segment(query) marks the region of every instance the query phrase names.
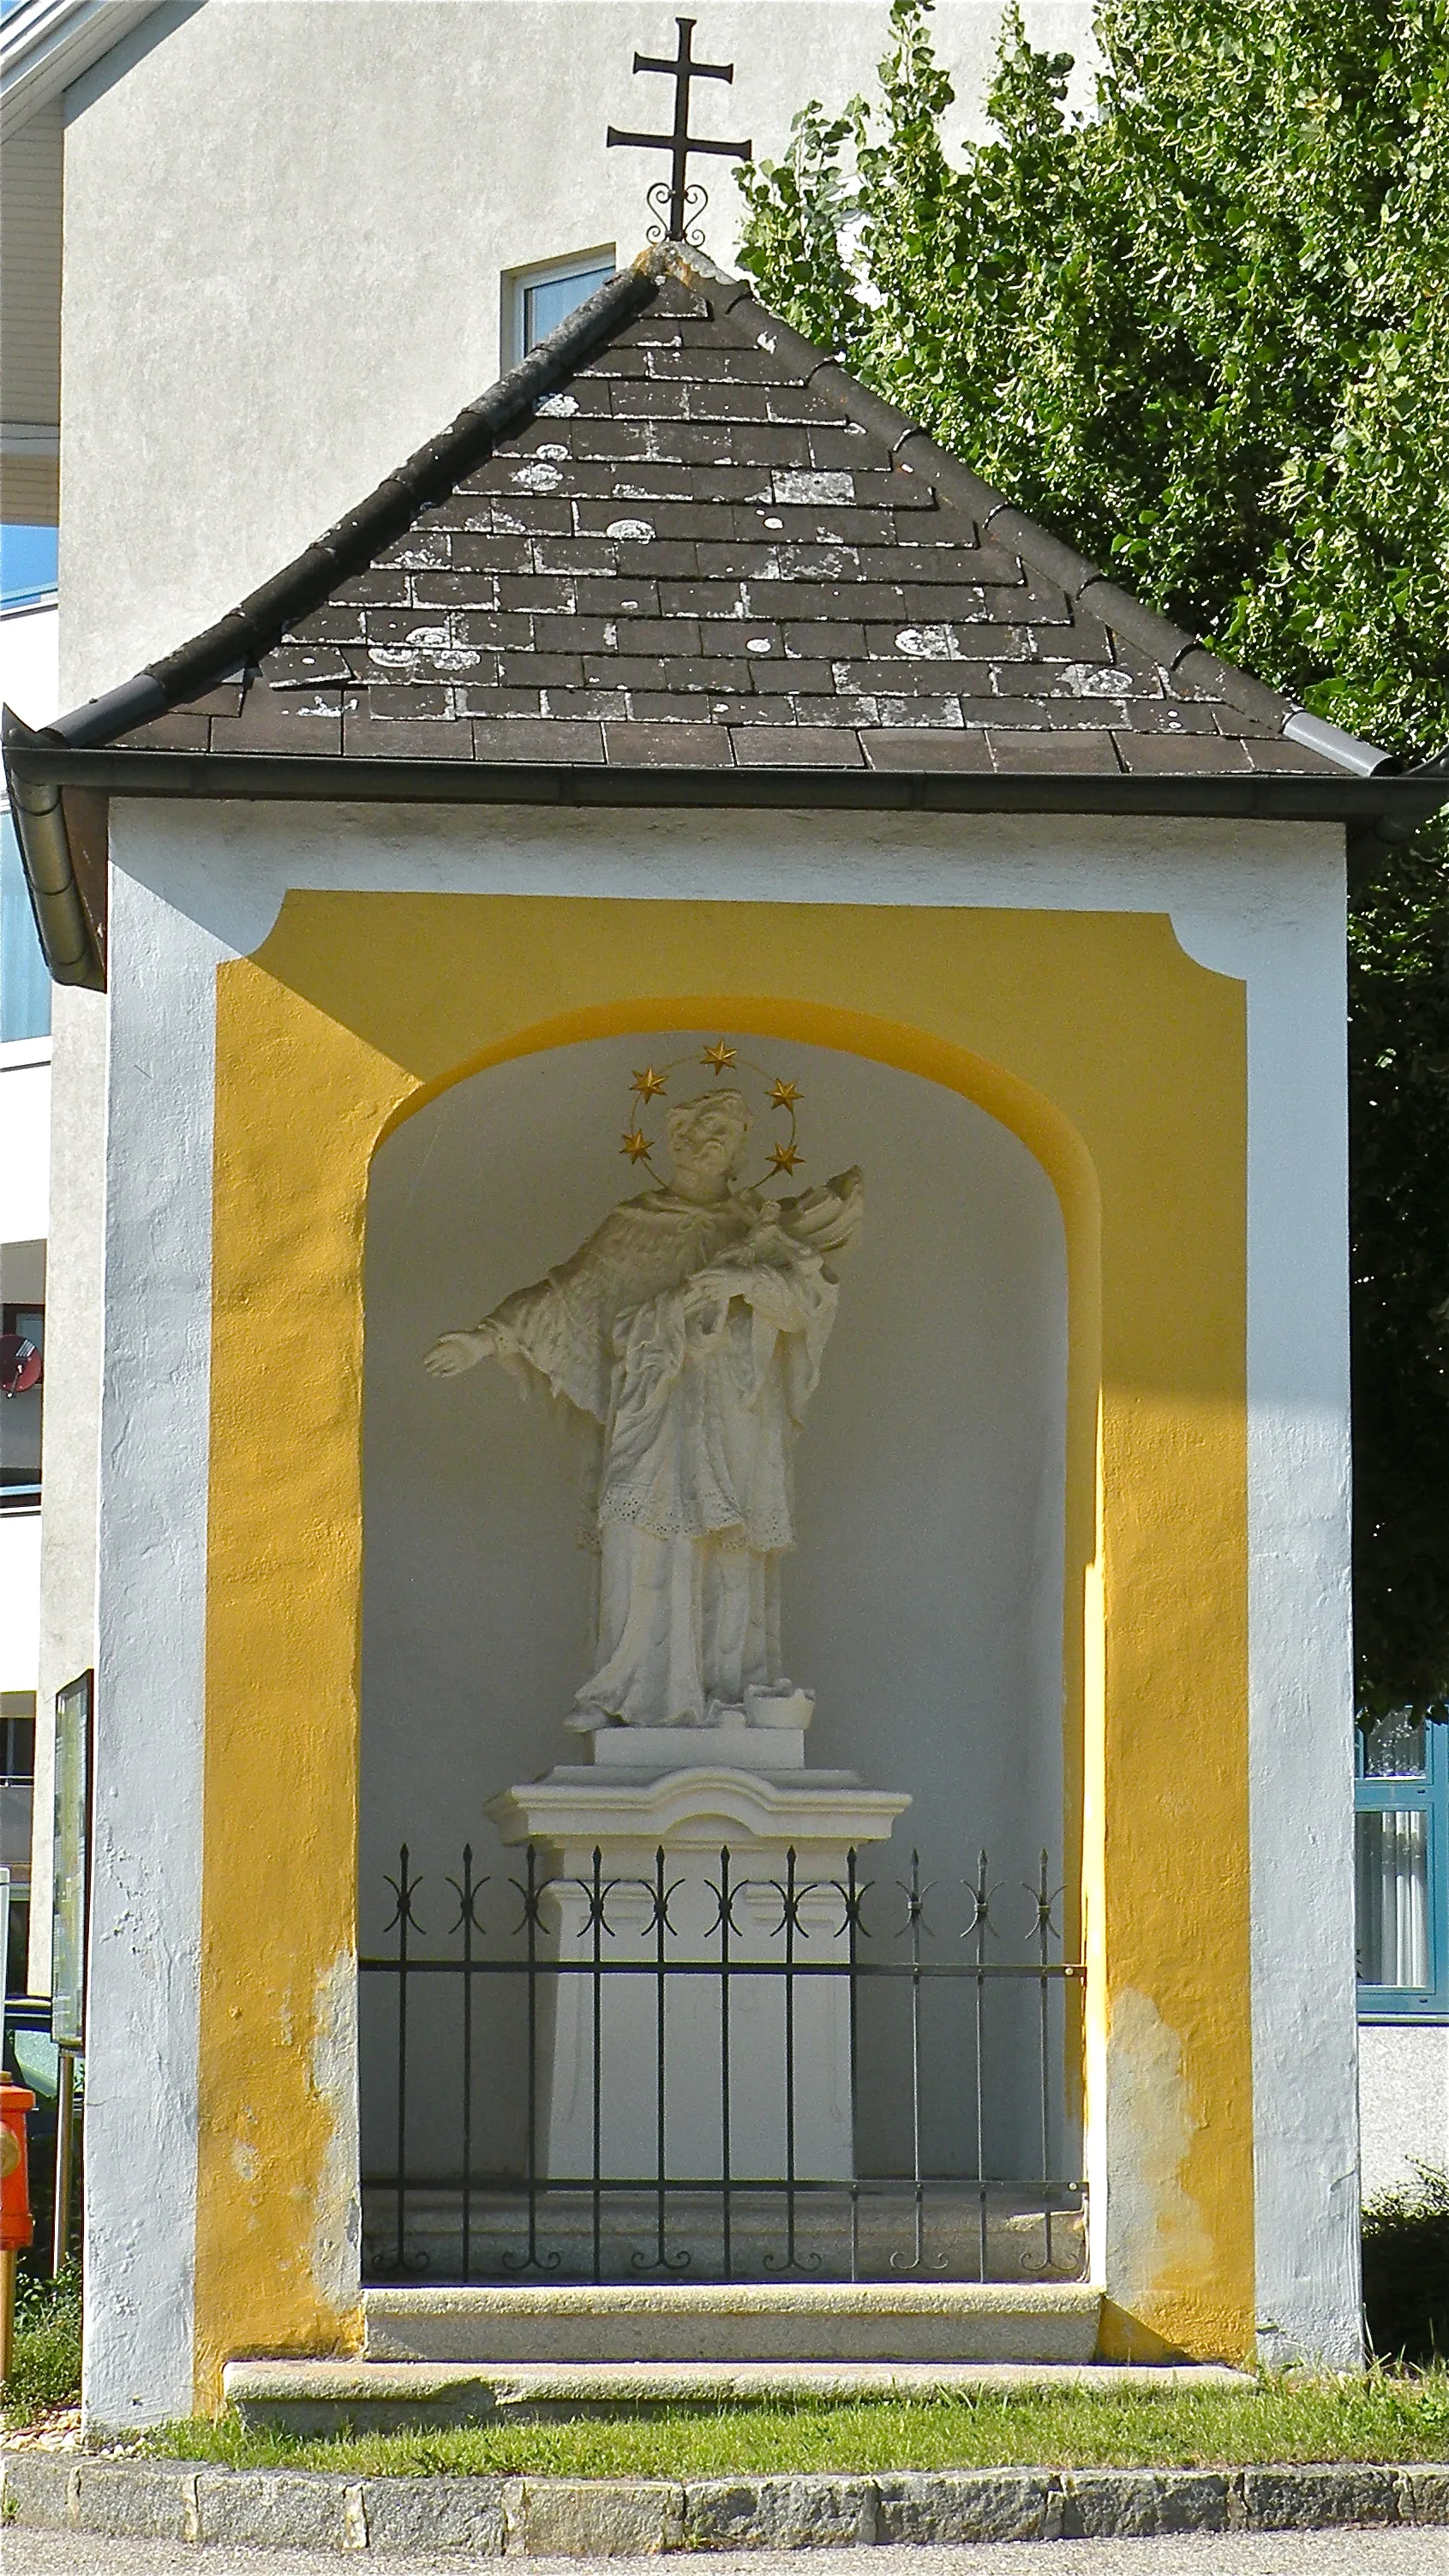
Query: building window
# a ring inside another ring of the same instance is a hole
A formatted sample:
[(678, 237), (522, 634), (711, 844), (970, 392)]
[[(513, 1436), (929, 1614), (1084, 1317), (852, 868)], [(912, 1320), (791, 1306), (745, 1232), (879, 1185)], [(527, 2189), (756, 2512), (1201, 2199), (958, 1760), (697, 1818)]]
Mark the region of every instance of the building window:
[(11, 1883), (10, 1936), (6, 1991), (12, 1995), (25, 1992), (31, 1856), (31, 1837), (35, 1742), (36, 1698), (32, 1692), (0, 1692), (0, 1865), (9, 1869)]
[(44, 1306), (6, 1302), (0, 1306), (0, 1512), (35, 1511), (40, 1508)]
[(38, 940), (12, 815), (7, 809), (0, 813), (0, 1042), (45, 1038), (51, 1029), (50, 980)]
[(1356, 1907), (1360, 2014), (1369, 2019), (1449, 2019), (1449, 1728), (1403, 1709), (1359, 1731), (1355, 1829)]
[(504, 337), (508, 363), (517, 363), (615, 273), (616, 262), (612, 248), (581, 254), (572, 259), (511, 273), (505, 278)]

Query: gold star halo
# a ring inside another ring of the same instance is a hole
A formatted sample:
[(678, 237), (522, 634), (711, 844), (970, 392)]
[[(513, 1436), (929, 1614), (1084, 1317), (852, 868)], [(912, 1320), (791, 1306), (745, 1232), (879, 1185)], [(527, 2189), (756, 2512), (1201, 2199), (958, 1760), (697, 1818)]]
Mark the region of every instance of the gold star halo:
[(788, 1122), (784, 1139), (771, 1145), (761, 1179), (766, 1181), (777, 1175), (791, 1175), (805, 1159), (798, 1142), (798, 1105), (803, 1097), (798, 1084), (782, 1076), (769, 1077), (763, 1067), (740, 1054), (738, 1046), (724, 1036), (703, 1047), (698, 1057), (672, 1059), (657, 1067), (651, 1063), (633, 1073), (630, 1087), (634, 1121), (621, 1138), (620, 1150), (634, 1166), (642, 1163), (653, 1173), (652, 1144), (642, 1125), (642, 1115), (655, 1100), (667, 1097), (669, 1079), (683, 1065), (692, 1061), (710, 1067), (716, 1077), (728, 1070), (748, 1071), (759, 1078), (770, 1106)]

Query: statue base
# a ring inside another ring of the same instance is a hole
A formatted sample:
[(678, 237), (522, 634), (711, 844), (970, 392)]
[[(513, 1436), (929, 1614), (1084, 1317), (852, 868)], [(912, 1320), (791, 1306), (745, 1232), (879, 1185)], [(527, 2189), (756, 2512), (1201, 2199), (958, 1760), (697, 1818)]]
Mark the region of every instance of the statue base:
[(611, 1726), (597, 1730), (589, 1739), (593, 1765), (600, 1770), (658, 1775), (674, 1770), (724, 1767), (763, 1774), (802, 1772), (805, 1764), (805, 1729), (797, 1727), (759, 1726), (727, 1721), (715, 1726), (666, 1728)]
[[(720, 1729), (612, 1729), (594, 1745), (630, 1740), (635, 1759), (560, 1766), (487, 1802), (505, 1843), (539, 1846), (547, 1881), (540, 1908), (541, 1950), (561, 1971), (541, 1978), (539, 2064), (546, 2072), (535, 2150), (539, 2174), (558, 2184), (813, 2180), (853, 2178), (849, 1853), (888, 1836), (910, 1798), (867, 1787), (851, 1772), (804, 1769), (802, 1730)], [(724, 1735), (750, 1737), (751, 1765), (718, 1758)], [(793, 1764), (778, 1746), (785, 1734), (801, 1737)], [(672, 1765), (663, 1769), (650, 1747), (664, 1739)], [(684, 1765), (673, 1752), (676, 1737), (690, 1749)]]

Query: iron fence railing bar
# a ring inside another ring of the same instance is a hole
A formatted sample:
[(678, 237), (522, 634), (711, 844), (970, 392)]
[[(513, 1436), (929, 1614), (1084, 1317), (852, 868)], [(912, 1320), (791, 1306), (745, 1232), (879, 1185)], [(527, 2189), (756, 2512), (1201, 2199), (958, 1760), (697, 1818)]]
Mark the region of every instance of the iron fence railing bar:
[(409, 1878), (409, 1847), (405, 1842), (400, 1848), (398, 1878), (386, 1880), (394, 1893), (395, 1907), (388, 1929), (398, 1926), (397, 2086), (396, 2135), (396, 2228), (395, 2257), (399, 2270), (404, 2267), (407, 2187), (407, 1999), (408, 1933), (414, 1922), (411, 1905), (412, 1895), (421, 1881)]
[[(913, 1983), (976, 1980), (978, 1970), (950, 1962), (923, 1960), (919, 1963), (861, 1961), (856, 1973), (860, 1981), (896, 1980)], [(753, 1977), (783, 1983), (781, 1962), (731, 1957), (728, 1963), (706, 1959), (669, 1959), (668, 1976), (739, 1980)], [(1037, 1962), (986, 1962), (978, 1971), (983, 1983), (1039, 1983), (1044, 1970)], [(630, 1977), (654, 1979), (658, 1972), (654, 1958), (603, 1960), (601, 1970), (606, 1980)], [(809, 1961), (796, 1957), (792, 1973), (795, 1979), (824, 1978), (842, 1981), (851, 1973), (847, 1961)], [(463, 1959), (442, 1960), (410, 1957), (405, 1963), (408, 1976), (465, 1975)], [(466, 1973), (473, 1977), (528, 1974), (527, 1959), (491, 1960), (475, 1958)], [(540, 1972), (551, 1979), (594, 1975), (593, 1959), (539, 1961)], [(1081, 1983), (1087, 1970), (1076, 1962), (1050, 1962), (1045, 1972), (1052, 1982)], [(362, 1953), (357, 1966), (370, 1973), (398, 1973), (403, 1961)]]
[(602, 2246), (602, 2027), (604, 1899), (601, 1850), (597, 1845), (593, 1853), (591, 1899), (592, 1969), (592, 2093), (591, 2104), (593, 2264), (595, 2280), (600, 2277)]
[(473, 1854), (471, 1844), (464, 1846), (462, 1882), (450, 1878), (448, 1882), (459, 1899), (459, 1918), (454, 1930), (462, 1930), (464, 1983), (463, 1995), (461, 2128), (462, 2132), (462, 2262), (465, 2277), (471, 2265), (471, 2183), (473, 2092), (473, 2035), (472, 1934), (478, 1928), (474, 1909), (476, 1897), (487, 1882), (486, 1877), (475, 1884), (472, 1873)]
[[(1052, 1909), (1055, 1899), (1049, 1883), (1049, 1853), (1041, 1850), (1036, 1898), (1038, 1913), (1037, 1928), (1042, 1972), (1039, 1991), (1039, 2107), (1041, 2178), (1044, 2183), (1050, 2174), (1050, 1980), (1047, 1974), (1049, 1943), (1053, 1928)], [(1048, 2266), (1052, 2253), (1051, 2211), (1044, 2211), (1044, 2229)]]
[[(795, 2194), (869, 2195), (873, 2192), (914, 2191), (916, 2177), (908, 2170), (850, 2178), (796, 2175)], [(785, 2184), (781, 2175), (747, 2176), (668, 2178), (662, 2187), (668, 2195), (735, 2193), (772, 2194), (785, 2199)], [(630, 2193), (649, 2201), (660, 2188), (656, 2175), (647, 2172), (636, 2176), (609, 2176), (604, 2192)], [(557, 2191), (592, 2196), (594, 2185), (591, 2174), (539, 2178), (536, 2187), (540, 2198)], [(979, 2183), (975, 2174), (926, 2172), (921, 2178), (924, 2191), (967, 2189), (974, 2198)], [(426, 2174), (411, 2170), (408, 2189), (413, 2193), (461, 2189), (461, 2172)], [(475, 2177), (475, 2195), (521, 2196), (522, 2186), (505, 2175), (491, 2181), (486, 2177)], [(1065, 2201), (1086, 2188), (1085, 2179), (1063, 2179), (1044, 2186), (1057, 2200)], [(990, 2191), (1020, 2191), (1019, 2176), (987, 2176), (983, 2187)], [(365, 2187), (392, 2190), (394, 2178), (390, 2170), (362, 2176)], [(1039, 2186), (1032, 2184), (1034, 2210)]]
[(786, 1854), (786, 1886), (783, 1929), (784, 1933), (785, 2105), (786, 2216), (786, 2247), (784, 2269), (798, 2268), (795, 2190), (796, 2145), (795, 2044), (795, 1944), (798, 1921), (796, 1881), (797, 1853), (792, 1845)]
[[(606, 1876), (600, 1847), (582, 1874), (554, 1874), (530, 1845), (519, 1876), (494, 1885), (464, 1846), (446, 1952), (428, 1938), (417, 1899), (425, 1881), (405, 1843), (391, 1877), (390, 1950), (368, 1949), (358, 1964), (368, 1989), (397, 2002), (367, 2024), (371, 2068), (391, 2030), (382, 2095), (365, 2079), (364, 2119), (388, 2118), (391, 2166), (369, 2153), (363, 2183), (370, 2272), (506, 2279), (524, 2271), (598, 2280), (640, 2273), (731, 2280), (791, 2272), (850, 2279), (950, 2274), (986, 2280), (1081, 2268), (1085, 2181), (1070, 2173), (1068, 2050), (1080, 2047), (1084, 1962), (1066, 1955), (1048, 1852), (1040, 1853), (1016, 1956), (992, 1955), (1015, 1937), (984, 1849), (964, 1885), (968, 1919), (950, 1955), (927, 1955), (937, 1930), (916, 1851), (896, 1903), (882, 1882), (862, 1881), (853, 1848), (839, 1877), (806, 1878), (791, 1847), (775, 1876), (743, 1876), (722, 1844), (716, 1876), (670, 1879), (663, 1845), (638, 1875)], [(575, 2107), (555, 2102), (550, 2072), (560, 2047), (575, 2050)], [(716, 2050), (717, 2129), (696, 2089)], [(435, 2002), (413, 2023), (413, 1980), (431, 1981)], [(991, 2141), (1019, 2140), (1021, 2161), (1003, 2168)], [(958, 1987), (967, 2010), (964, 2031), (949, 2000)], [(775, 2119), (768, 2171), (755, 2164)], [(754, 2170), (736, 2170), (745, 2131)], [(811, 2170), (823, 2135), (833, 2164)], [(693, 1887), (677, 1924), (674, 1897)], [(623, 2172), (640, 2154), (653, 2170)]]
[(733, 2277), (732, 2199), (730, 2185), (731, 2163), (731, 2069), (730, 2058), (731, 2002), (730, 1988), (732, 1909), (728, 1848), (722, 1845), (720, 1858), (719, 1917), (721, 1985), (720, 2000), (721, 2092), (720, 2126), (723, 2193), (721, 2206), (723, 2271), (726, 2282)]
[[(985, 2036), (985, 1940), (989, 1917), (990, 1893), (986, 1852), (982, 1850), (978, 1856), (977, 1878), (971, 1893), (974, 1907), (973, 1920), (965, 1937), (974, 1939), (976, 1947), (974, 1960), (976, 2165), (978, 2179), (984, 2174)], [(978, 2279), (985, 2280), (988, 2261), (988, 2198), (983, 2188), (978, 2194)]]
[[(847, 1915), (846, 1926), (850, 1983), (848, 2012), (849, 2095), (851, 2136), (855, 2140), (859, 2132), (858, 1990), (859, 1894), (857, 1884), (857, 1851), (852, 1846), (847, 1855)], [(859, 2198), (857, 2186), (852, 2182), (850, 2205), (850, 2279), (855, 2282), (859, 2277), (860, 2255)]]
[(912, 2079), (912, 2211), (913, 2245), (910, 2261), (905, 2262), (897, 2255), (892, 2255), (893, 2266), (903, 2271), (920, 2272), (924, 2267), (924, 2200), (921, 2134), (920, 2035), (921, 1985), (921, 1926), (923, 1901), (917, 1852), (911, 1852), (911, 1876), (905, 1891), (907, 1902), (907, 1924), (910, 1943), (910, 2040)]

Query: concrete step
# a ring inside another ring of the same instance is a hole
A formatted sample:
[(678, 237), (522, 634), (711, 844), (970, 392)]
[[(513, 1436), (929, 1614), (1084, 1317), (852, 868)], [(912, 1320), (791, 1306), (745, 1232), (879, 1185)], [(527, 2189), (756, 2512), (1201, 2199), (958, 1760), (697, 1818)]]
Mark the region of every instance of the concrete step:
[(365, 2358), (377, 2362), (538, 2364), (577, 2369), (605, 2363), (673, 2364), (791, 2363), (833, 2368), (842, 2363), (1090, 2364), (1097, 2350), (1101, 2294), (1087, 2284), (866, 2283), (710, 2285), (608, 2283), (590, 2287), (385, 2288), (365, 2292)]
[(403, 2432), (494, 2420), (557, 2421), (681, 2405), (703, 2408), (747, 2402), (856, 2401), (1058, 2391), (1069, 2388), (1127, 2389), (1137, 2393), (1207, 2386), (1251, 2387), (1245, 2374), (1213, 2365), (1149, 2366), (1093, 2363), (871, 2362), (608, 2363), (580, 2366), (352, 2362), (248, 2361), (227, 2365), (224, 2393), (249, 2425), (310, 2438), (343, 2431)]

